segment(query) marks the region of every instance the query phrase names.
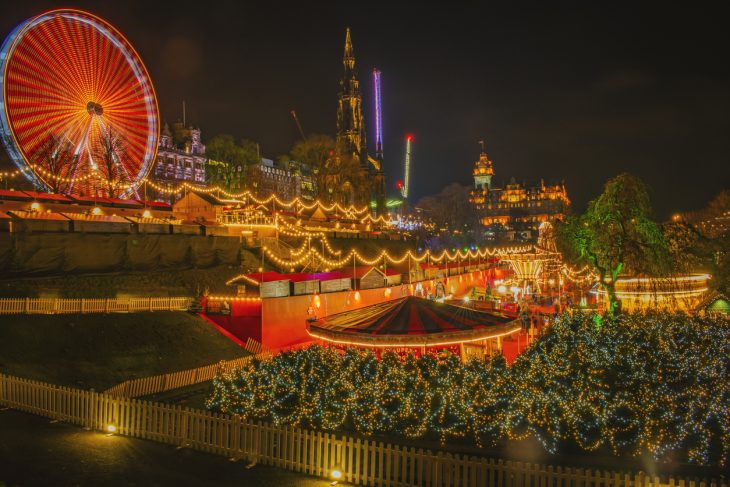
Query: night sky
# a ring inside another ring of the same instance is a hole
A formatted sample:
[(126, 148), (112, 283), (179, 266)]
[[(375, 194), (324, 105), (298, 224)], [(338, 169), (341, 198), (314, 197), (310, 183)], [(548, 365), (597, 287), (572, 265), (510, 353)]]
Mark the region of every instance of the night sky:
[(386, 169), (389, 192), (395, 193), (395, 181), (402, 178), (405, 134), (414, 133), (412, 200), (437, 192), (450, 181), (471, 184), (471, 168), (479, 153), (478, 140), (485, 139), (498, 184), (512, 177), (529, 182), (565, 180), (577, 211), (599, 193), (606, 179), (623, 171), (635, 172), (651, 186), (657, 217), (664, 218), (675, 211), (700, 208), (717, 192), (730, 187), (730, 34), (722, 11), (707, 4), (683, 4), (686, 8), (672, 7), (669, 2), (650, 4), (603, 2), (445, 2), (438, 8), (425, 7), (426, 2), (222, 2), (210, 1), (158, 3), (150, 0), (127, 2), (4, 2), (0, 9), (0, 32), (3, 37), (19, 22), (52, 7), (75, 6), (104, 17), (123, 32), (141, 54), (155, 85), (163, 118), (169, 122), (181, 117), (181, 101), (187, 100), (188, 120), (202, 129), (204, 140), (220, 132), (260, 142), (265, 157), (287, 153), (299, 136), (289, 111), (296, 109), (306, 133), (335, 133), (336, 102), (345, 28), (350, 25), (366, 111), (370, 151), (374, 151), (371, 70), (376, 65), (382, 72)]

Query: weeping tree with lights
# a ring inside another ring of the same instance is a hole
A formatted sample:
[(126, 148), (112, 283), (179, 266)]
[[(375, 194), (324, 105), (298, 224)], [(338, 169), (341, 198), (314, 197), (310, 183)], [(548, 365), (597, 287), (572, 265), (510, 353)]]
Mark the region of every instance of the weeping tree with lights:
[(69, 182), (64, 179), (70, 177), (77, 162), (77, 158), (74, 152), (73, 144), (67, 139), (56, 134), (49, 134), (35, 152), (32, 157), (32, 162), (41, 172), (47, 175), (45, 179), (52, 193), (60, 194), (65, 192), (69, 186)]
[(661, 275), (669, 271), (669, 254), (664, 235), (660, 228), (651, 218), (652, 212), (648, 189), (641, 179), (629, 173), (623, 173), (608, 181), (601, 195), (589, 203), (587, 211), (582, 215), (570, 217), (557, 227), (557, 241), (560, 249), (568, 260), (591, 266), (599, 276), (599, 283), (607, 293), (609, 303), (608, 314), (613, 316), (618, 306), (615, 290), (616, 281), (621, 273)]

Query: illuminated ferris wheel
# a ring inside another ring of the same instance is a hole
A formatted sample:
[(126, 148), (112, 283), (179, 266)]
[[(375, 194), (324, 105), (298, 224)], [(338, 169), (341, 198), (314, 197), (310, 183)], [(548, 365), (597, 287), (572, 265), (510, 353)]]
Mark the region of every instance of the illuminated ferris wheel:
[(2, 102), (0, 106), (0, 135), (10, 156), (26, 177), (41, 190), (71, 194), (116, 197), (135, 197), (139, 186), (154, 162), (159, 134), (158, 110), (155, 92), (145, 66), (131, 45), (113, 26), (91, 14), (74, 10), (54, 10), (30, 19), (15, 28), (3, 43), (0, 55)]

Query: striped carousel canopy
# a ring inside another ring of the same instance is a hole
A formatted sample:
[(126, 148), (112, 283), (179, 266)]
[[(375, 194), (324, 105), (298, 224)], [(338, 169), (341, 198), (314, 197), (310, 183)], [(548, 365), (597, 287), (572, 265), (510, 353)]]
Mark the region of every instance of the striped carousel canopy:
[(327, 341), (369, 347), (429, 347), (451, 345), (467, 342), (479, 341), (506, 335), (519, 331), (520, 327), (516, 320), (500, 313), (490, 313), (410, 296), (320, 318), (307, 323), (308, 331), (311, 336)]

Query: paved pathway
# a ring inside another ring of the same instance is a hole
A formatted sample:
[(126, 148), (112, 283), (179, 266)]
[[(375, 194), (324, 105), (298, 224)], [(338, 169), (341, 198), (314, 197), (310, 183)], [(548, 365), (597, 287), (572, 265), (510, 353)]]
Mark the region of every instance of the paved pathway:
[(247, 470), (243, 461), (231, 462), (227, 458), (184, 449), (178, 451), (173, 446), (142, 440), (87, 431), (77, 427), (60, 423), (50, 423), (47, 419), (10, 410), (2, 410), (0, 414), (0, 487), (52, 486), (56, 487), (87, 486), (121, 487), (140, 486), (211, 486), (220, 487), (237, 486), (326, 487), (329, 481), (259, 465)]

